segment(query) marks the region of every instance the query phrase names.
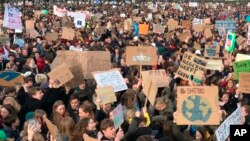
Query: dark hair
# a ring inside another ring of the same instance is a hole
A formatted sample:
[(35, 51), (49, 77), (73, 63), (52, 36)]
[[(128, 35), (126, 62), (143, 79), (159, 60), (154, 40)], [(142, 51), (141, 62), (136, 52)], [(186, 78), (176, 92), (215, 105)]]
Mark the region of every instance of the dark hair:
[(11, 87), (5, 87), (4, 90), (4, 94), (7, 95), (10, 93), (12, 93), (16, 92), (16, 88), (13, 86), (9, 86)]
[(3, 121), (3, 122), (6, 126), (11, 127), (12, 125), (18, 118), (16, 114), (9, 114)]
[(33, 81), (31, 77), (24, 77), (24, 83), (34, 82)]
[(106, 130), (106, 129), (110, 127), (114, 127), (114, 123), (113, 120), (109, 119), (105, 119), (101, 121), (100, 127), (100, 131)]
[(3, 104), (1, 108), (5, 108), (9, 113), (10, 114), (17, 114), (17, 112), (15, 108), (11, 105), (9, 104), (5, 104), (4, 106)]
[(35, 95), (37, 91), (42, 91), (41, 88), (37, 87), (31, 87), (28, 92), (29, 95), (31, 96)]
[(76, 94), (72, 94), (71, 96), (70, 94), (69, 102), (70, 102), (75, 99), (77, 99), (79, 102), (79, 96)]
[(74, 136), (77, 138), (82, 138), (82, 135), (88, 133), (87, 129), (89, 122), (91, 118), (84, 118), (82, 119), (76, 124), (74, 132)]
[(143, 135), (138, 138), (137, 139), (136, 141), (153, 141), (153, 138), (149, 135)]

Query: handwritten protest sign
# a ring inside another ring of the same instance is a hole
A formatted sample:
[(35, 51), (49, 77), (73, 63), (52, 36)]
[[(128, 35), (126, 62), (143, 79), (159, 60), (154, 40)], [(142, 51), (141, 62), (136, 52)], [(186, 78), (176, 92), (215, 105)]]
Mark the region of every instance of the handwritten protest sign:
[(22, 30), (23, 26), (22, 28), (22, 22), (20, 13), (19, 9), (18, 9), (14, 7), (9, 4), (5, 4), (4, 19), (3, 26), (11, 29), (17, 29)]
[(0, 85), (3, 86), (15, 86), (19, 85), (20, 86), (24, 83), (23, 76), (22, 77), (21, 73), (16, 72), (12, 71), (1, 71), (0, 74)]
[(213, 36), (213, 35), (210, 29), (205, 29), (204, 34), (205, 38), (209, 38)]
[(154, 24), (153, 27), (153, 32), (159, 34), (163, 34), (165, 30), (165, 26), (157, 25), (159, 24)]
[(147, 77), (149, 78), (144, 79), (145, 83), (143, 86), (143, 91), (145, 95), (151, 104), (152, 105), (154, 105), (158, 89), (155, 82), (151, 81), (154, 79)]
[(237, 53), (236, 58), (235, 62), (236, 60), (236, 62), (246, 60), (250, 60), (250, 56), (248, 55)]
[(71, 28), (63, 27), (62, 28), (62, 39), (73, 40), (75, 36), (75, 30)]
[(64, 85), (67, 86), (71, 88), (76, 88), (74, 87), (80, 86), (78, 85), (84, 83), (84, 78), (82, 69), (81, 64), (74, 64), (74, 66), (69, 67), (69, 69), (73, 75), (73, 78)]
[(66, 63), (69, 67), (76, 65), (74, 64), (79, 64), (81, 65), (83, 74), (85, 79), (91, 79), (93, 78), (91, 72), (98, 71), (103, 71), (111, 69), (110, 56), (110, 52), (104, 51), (86, 51), (82, 52), (76, 51), (57, 51), (57, 55), (53, 62), (52, 61), (51, 68), (52, 70), (62, 63)]
[(207, 24), (211, 24), (211, 22), (210, 18), (205, 18), (207, 19), (203, 19), (203, 23)]
[(233, 66), (234, 70), (234, 75), (236, 80), (238, 80), (239, 76), (239, 73), (242, 72), (250, 72), (250, 60), (243, 60), (245, 61), (234, 62)]
[(199, 50), (201, 49), (201, 45), (199, 43), (195, 42), (194, 43), (194, 49)]
[[(163, 69), (158, 69), (160, 70), (155, 70), (143, 71), (141, 72), (142, 76), (142, 78), (146, 80), (147, 78), (151, 78), (154, 83), (155, 83), (157, 87), (164, 87), (168, 86), (170, 81), (170, 77), (168, 76), (167, 75), (165, 70)], [(147, 82), (145, 81), (144, 80), (142, 84), (144, 85)]]
[(192, 22), (193, 27), (197, 25), (198, 24), (202, 24), (203, 22), (203, 20), (198, 18), (194, 18)]
[(64, 64), (61, 64), (61, 65), (57, 67), (49, 73), (48, 74), (49, 77), (52, 78), (57, 79), (58, 81), (56, 85), (56, 87), (60, 87), (67, 82), (73, 78), (73, 75), (66, 64), (62, 63)]
[(212, 58), (219, 58), (219, 54), (220, 48), (218, 46), (212, 45), (206, 45), (205, 48), (205, 52), (204, 50), (205, 54), (204, 52), (205, 57)]
[(122, 105), (120, 104), (112, 111), (114, 124), (115, 125), (115, 129), (118, 129), (120, 126), (124, 121), (124, 119), (122, 109)]
[(250, 80), (250, 73), (239, 73), (239, 90), (238, 88), (239, 92), (246, 93), (250, 93), (250, 82), (249, 84)]
[(181, 78), (185, 80), (191, 80), (197, 83), (200, 83), (200, 81), (202, 78), (202, 74), (206, 69), (206, 63), (207, 65), (206, 59), (204, 59), (193, 54), (189, 53), (185, 53), (183, 56), (181, 63), (177, 71), (177, 75)]
[(149, 31), (149, 25), (144, 23), (145, 24), (139, 24), (139, 34), (142, 35), (148, 35)]
[[(230, 30), (234, 32), (234, 30), (235, 32), (237, 28), (236, 27), (236, 21), (224, 20), (216, 20), (215, 23), (215, 28), (219, 31), (219, 35), (223, 35), (227, 34), (228, 30)], [(226, 31), (223, 31), (224, 30)]]
[(193, 30), (196, 32), (203, 32), (204, 30), (204, 28), (205, 24), (203, 23), (199, 24), (195, 24), (197, 25), (193, 26)]
[(230, 125), (240, 125), (242, 118), (241, 108), (239, 107), (229, 116), (228, 116), (215, 132), (217, 139), (217, 141), (226, 141), (228, 137), (230, 134)]
[(187, 31), (182, 33), (178, 36), (180, 40), (180, 41), (184, 42), (188, 42), (188, 41), (192, 36), (190, 33), (190, 31)]
[(29, 33), (31, 38), (35, 38), (40, 36), (40, 34), (34, 29), (29, 29), (25, 31), (28, 33)]
[(112, 103), (116, 101), (117, 101), (114, 91), (112, 86), (107, 86), (109, 87), (104, 87), (96, 89), (97, 96), (101, 99), (101, 103), (102, 105), (105, 104)]
[(157, 53), (156, 48), (152, 47), (126, 47), (126, 63), (129, 65), (156, 65), (157, 63)]
[(177, 87), (177, 115), (176, 122), (177, 120), (177, 125), (218, 125), (220, 124), (220, 120), (218, 112), (219, 112), (218, 93), (218, 87), (216, 86), (180, 86), (182, 87)]
[(221, 71), (223, 66), (222, 60), (207, 60), (207, 63), (206, 68), (212, 70), (216, 70)]
[(50, 33), (46, 33), (46, 40), (51, 41), (56, 41), (58, 38), (58, 33), (56, 32), (52, 32)]
[(99, 87), (103, 87), (112, 86), (114, 90), (114, 92), (117, 92), (122, 91), (128, 89), (128, 88), (125, 82), (124, 81), (122, 76), (120, 72), (118, 72), (120, 71), (115, 69), (113, 70), (106, 71), (100, 72), (94, 72), (92, 73), (96, 82)]
[(168, 28), (168, 32), (169, 32), (176, 29), (177, 27), (178, 29), (178, 21), (177, 21), (173, 19), (169, 19), (167, 23)]

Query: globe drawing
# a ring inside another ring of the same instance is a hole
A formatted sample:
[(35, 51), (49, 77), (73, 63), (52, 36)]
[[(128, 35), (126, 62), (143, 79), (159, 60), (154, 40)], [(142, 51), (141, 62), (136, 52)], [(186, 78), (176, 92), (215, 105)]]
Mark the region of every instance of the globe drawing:
[(195, 122), (207, 122), (209, 119), (212, 113), (212, 110), (210, 102), (207, 99), (197, 95), (193, 96), (191, 96), (187, 97), (187, 98), (182, 104), (182, 113), (185, 118), (190, 121)]

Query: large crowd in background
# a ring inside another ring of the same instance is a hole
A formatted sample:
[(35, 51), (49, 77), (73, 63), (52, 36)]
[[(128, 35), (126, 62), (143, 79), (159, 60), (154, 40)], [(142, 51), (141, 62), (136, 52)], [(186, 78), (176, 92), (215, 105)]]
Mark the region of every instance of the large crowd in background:
[[(203, 57), (205, 45), (214, 41), (218, 42), (220, 48), (219, 59), (223, 61), (224, 69), (220, 71), (212, 70), (207, 70), (200, 85), (205, 86), (215, 85), (219, 87), (219, 100), (221, 123), (237, 109), (237, 105), (241, 106), (243, 120), (242, 124), (250, 124), (250, 98), (248, 94), (238, 92), (238, 81), (234, 80), (233, 73), (233, 63), (237, 54), (250, 54), (249, 46), (245, 47), (236, 44), (236, 49), (231, 53), (225, 52), (224, 47), (226, 36), (220, 36), (218, 30), (212, 29), (213, 37), (205, 38), (203, 32), (196, 32), (190, 28), (191, 38), (186, 42), (180, 41), (178, 35), (185, 30), (181, 26), (175, 29), (173, 34), (168, 38), (162, 34), (156, 34), (151, 32), (147, 35), (136, 36), (133, 27), (127, 31), (119, 26), (126, 18), (142, 17), (142, 23), (148, 23), (152, 32), (153, 24), (166, 25), (169, 19), (175, 19), (180, 25), (183, 20), (203, 19), (209, 18), (212, 25), (217, 20), (231, 19), (237, 22), (236, 34), (247, 38), (248, 25), (244, 18), (250, 14), (250, 9), (245, 5), (219, 5), (215, 8), (201, 4), (197, 7), (190, 7), (184, 3), (179, 5), (183, 7), (182, 11), (175, 9), (170, 3), (160, 4), (154, 11), (144, 4), (132, 5), (124, 4), (113, 6), (108, 4), (98, 5), (86, 4), (82, 5), (66, 4), (58, 6), (71, 11), (86, 10), (95, 15), (100, 15), (99, 20), (87, 19), (85, 28), (74, 28), (77, 33), (73, 41), (61, 39), (61, 26), (55, 26), (54, 21), (62, 22), (62, 18), (53, 15), (52, 5), (47, 7), (49, 13), (45, 15), (35, 16), (35, 10), (42, 10), (42, 6), (28, 6), (22, 9), (22, 21), (25, 26), (25, 20), (35, 19), (35, 28), (41, 36), (33, 38), (26, 32), (18, 33), (11, 29), (4, 29), (5, 34), (9, 36), (9, 43), (0, 45), (0, 71), (8, 70), (20, 72), (25, 75), (23, 84), (19, 87), (11, 86), (0, 86), (0, 104), (0, 140), (31, 141), (82, 141), (84, 135), (103, 141), (151, 141), (155, 140), (164, 141), (211, 141), (216, 140), (215, 131), (219, 126), (206, 125), (202, 126), (186, 125), (179, 125), (175, 124), (176, 98), (176, 87), (181, 86), (189, 86), (198, 85), (177, 77), (176, 72), (180, 64), (183, 53), (188, 52)], [(100, 99), (95, 95), (96, 83), (93, 79), (82, 79), (82, 83), (74, 88), (63, 86), (59, 88), (53, 87), (57, 80), (46, 76), (51, 70), (50, 65), (57, 54), (57, 50), (92, 51), (108, 51), (112, 54), (110, 60), (114, 69), (118, 67), (129, 89), (116, 93), (117, 102), (102, 105)], [(142, 91), (142, 82), (139, 68), (135, 66), (127, 66), (125, 54), (127, 46), (153, 46), (157, 48), (159, 58), (157, 66), (143, 66), (141, 70), (164, 69), (171, 79), (169, 85), (164, 88), (158, 88), (155, 104), (145, 103), (146, 98)], [(122, 110), (125, 120), (119, 129), (115, 130), (111, 112), (118, 104), (122, 104)], [(59, 32), (59, 39), (55, 41), (49, 41), (45, 39), (46, 32)], [(111, 21), (111, 27), (101, 35), (95, 32), (96, 26), (106, 26)], [(48, 120), (52, 122), (58, 129), (53, 133), (46, 127)], [(24, 47), (13, 43), (15, 37), (23, 38), (25, 42)], [(153, 20), (147, 20), (148, 13), (153, 13)], [(194, 41), (202, 47), (198, 50), (194, 48)], [(125, 13), (126, 17), (120, 17), (121, 13)], [(138, 13), (133, 11), (138, 8)], [(4, 55), (7, 49), (8, 55)], [(165, 33), (169, 32), (167, 27)], [(68, 17), (68, 21), (73, 20)]]

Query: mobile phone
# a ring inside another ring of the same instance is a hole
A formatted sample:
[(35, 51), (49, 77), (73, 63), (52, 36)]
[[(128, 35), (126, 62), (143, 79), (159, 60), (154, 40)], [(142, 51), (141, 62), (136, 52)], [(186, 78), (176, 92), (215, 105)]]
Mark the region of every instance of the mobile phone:
[(37, 121), (35, 119), (31, 119), (30, 121), (29, 119), (29, 125), (32, 126), (37, 126)]

